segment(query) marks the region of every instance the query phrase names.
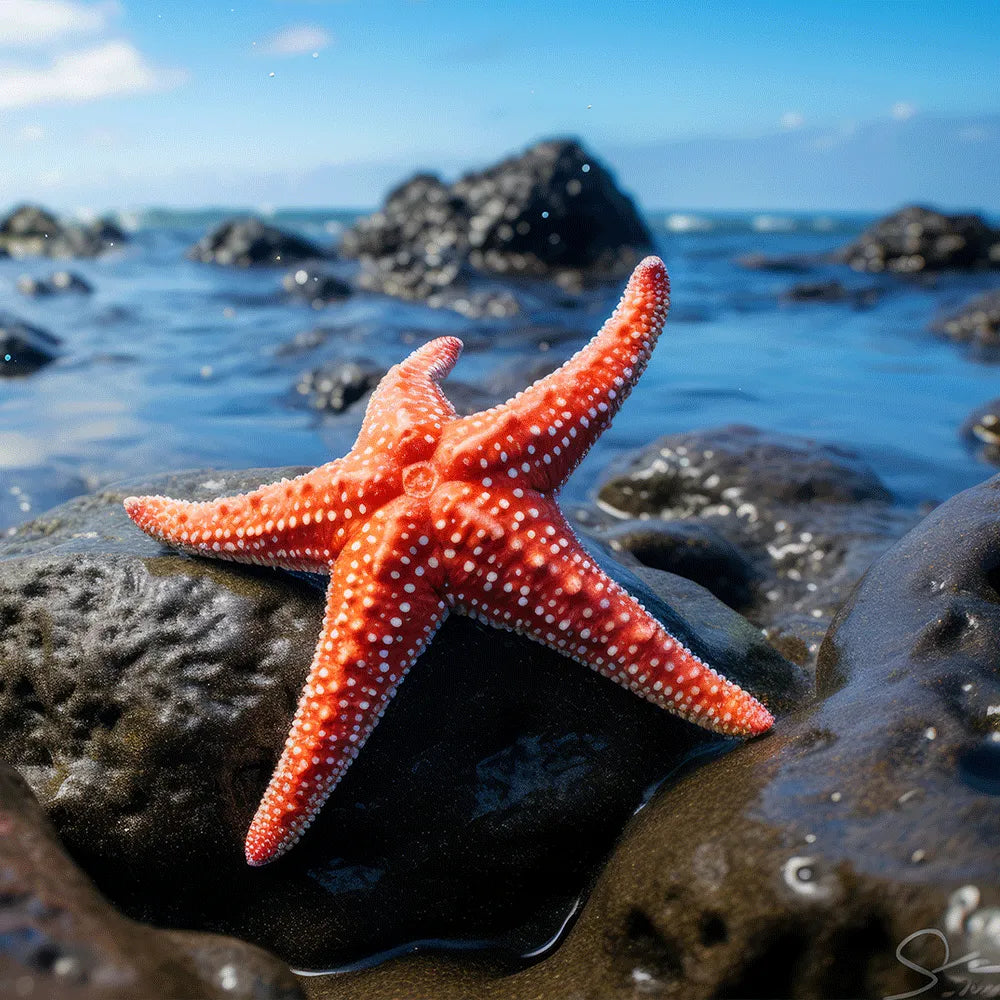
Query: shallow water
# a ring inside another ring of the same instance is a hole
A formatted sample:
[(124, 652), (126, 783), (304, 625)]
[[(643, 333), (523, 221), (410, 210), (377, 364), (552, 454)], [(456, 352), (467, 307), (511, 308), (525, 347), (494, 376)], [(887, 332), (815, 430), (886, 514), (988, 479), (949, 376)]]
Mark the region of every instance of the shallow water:
[[(122, 252), (94, 261), (72, 261), (68, 266), (94, 284), (95, 295), (31, 300), (14, 287), (19, 274), (45, 276), (67, 262), (0, 260), (0, 308), (64, 338), (63, 356), (28, 378), (0, 379), (0, 530), (96, 485), (175, 468), (318, 464), (347, 450), (361, 420), (361, 407), (328, 419), (295, 405), (293, 387), (299, 373), (331, 358), (365, 356), (389, 366), (413, 345), (440, 333), (464, 334), (471, 322), (452, 312), (361, 294), (320, 311), (284, 301), (279, 293), (282, 270), (237, 271), (186, 261), (183, 252), (225, 213), (155, 213), (135, 219), (133, 240)], [(852, 447), (863, 455), (904, 503), (945, 498), (992, 473), (967, 451), (957, 433), (972, 408), (998, 395), (998, 368), (927, 332), (930, 320), (979, 290), (1000, 285), (1000, 275), (947, 275), (931, 283), (866, 276), (824, 264), (805, 275), (744, 270), (733, 262), (744, 253), (821, 253), (845, 242), (871, 220), (854, 216), (660, 215), (650, 219), (674, 286), (671, 320), (640, 386), (566, 488), (569, 501), (583, 501), (611, 459), (664, 433), (731, 422), (749, 423)], [(476, 324), (479, 347), (462, 358), (452, 378), (472, 382), (498, 366), (536, 361), (511, 343), (510, 331), (527, 320), (577, 326), (582, 334), (550, 348), (567, 357), (601, 322), (621, 289), (590, 295), (573, 311), (552, 300), (522, 319)], [(782, 304), (777, 296), (792, 283), (835, 277), (852, 287), (878, 286), (884, 292), (872, 309), (826, 303)], [(329, 244), (351, 216), (335, 212), (280, 213), (276, 221)], [(325, 345), (305, 354), (275, 357), (275, 350), (297, 333), (319, 324), (337, 329)], [(340, 261), (331, 268), (347, 275), (356, 265)]]

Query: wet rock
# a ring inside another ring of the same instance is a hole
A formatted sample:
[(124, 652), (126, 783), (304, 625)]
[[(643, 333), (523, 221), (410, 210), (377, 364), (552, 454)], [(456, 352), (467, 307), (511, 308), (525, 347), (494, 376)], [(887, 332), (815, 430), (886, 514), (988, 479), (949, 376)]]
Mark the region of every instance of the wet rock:
[[(243, 861), (243, 836), (283, 744), (323, 615), (322, 590), (286, 574), (168, 553), (134, 528), (119, 506), (126, 493), (145, 492), (200, 498), (243, 490), (276, 477), (274, 469), (245, 473), (192, 473), (112, 490), (70, 502), (0, 542), (0, 752), (24, 773), (72, 853), (109, 897), (133, 917), (237, 935), (272, 949), (298, 966), (328, 967), (426, 939), (491, 942), (500, 954), (522, 954), (552, 937), (646, 791), (683, 763), (733, 746), (678, 720), (593, 673), (524, 638), (457, 617), (448, 621), (403, 685), (385, 717), (301, 844), (273, 865), (253, 870)], [(693, 649), (784, 713), (808, 695), (805, 677), (764, 642), (756, 629), (690, 581), (643, 569), (655, 588), (609, 563), (616, 576)]]
[(178, 997), (294, 1000), (302, 995), (289, 969), (264, 951), (229, 938), (197, 933), (155, 930), (119, 916), (65, 852), (23, 778), (7, 764), (0, 764), (0, 995), (6, 997), (44, 997), (50, 1000), (99, 998), (174, 1000)]
[(753, 605), (740, 607), (752, 621), (765, 628), (770, 639), (787, 655), (802, 663), (813, 659), (831, 617), (874, 558), (913, 524), (913, 514), (890, 507), (891, 496), (869, 467), (848, 449), (744, 426), (731, 426), (664, 437), (634, 455), (622, 473), (607, 480), (597, 494), (603, 512), (621, 518), (657, 519), (672, 523), (692, 519), (715, 530), (748, 559), (759, 575)]
[(288, 340), (279, 345), (274, 352), (276, 357), (287, 357), (306, 353), (328, 342), (335, 332), (332, 328), (316, 327), (307, 330), (301, 331)]
[(468, 206), (470, 259), (475, 267), (500, 273), (531, 274), (548, 277), (560, 271), (579, 272), (598, 278), (622, 277), (653, 247), (651, 238), (632, 201), (619, 190), (610, 172), (580, 144), (569, 139), (543, 142), (480, 173), (467, 174), (454, 185), (454, 194)]
[(953, 269), (979, 269), (1000, 267), (1000, 230), (993, 229), (978, 215), (947, 215), (919, 205), (911, 205), (878, 221), (856, 240), (836, 253), (836, 258), (858, 271), (912, 273)]
[(681, 576), (700, 584), (729, 606), (739, 610), (752, 604), (752, 584), (761, 576), (746, 556), (708, 525), (697, 521), (660, 522), (646, 520), (614, 523), (597, 536), (615, 552), (628, 552), (641, 564)]
[(946, 959), (978, 954), (979, 964), (961, 960), (941, 974), (940, 994), (990, 995), (999, 989), (1000, 929), (998, 770), (1000, 682), (995, 651), (1000, 638), (1000, 478), (994, 478), (939, 507), (876, 562), (832, 626), (820, 657), (820, 701), (780, 721), (771, 737), (741, 747), (660, 792), (632, 822), (566, 941), (542, 962), (512, 975), (433, 957), (412, 958), (310, 984), (314, 1000), (394, 996), (523, 1000), (552, 996), (605, 1000), (651, 996), (660, 998), (889, 996), (927, 990), (930, 977), (912, 968), (937, 969)]
[(129, 239), (122, 229), (108, 219), (98, 219), (81, 223), (66, 223), (39, 206), (21, 205), (0, 222), (0, 246), (12, 256), (93, 257), (126, 243)]
[(774, 256), (759, 252), (755, 252), (738, 257), (735, 263), (744, 268), (750, 270), (797, 274), (808, 273), (819, 261), (803, 255), (795, 256), (790, 255), (782, 256)]
[(1000, 399), (996, 399), (977, 408), (966, 420), (961, 429), (961, 435), (969, 447), (973, 449), (981, 460), (1000, 465)]
[(43, 329), (24, 322), (8, 314), (0, 314), (0, 376), (13, 376), (29, 374), (54, 360), (58, 355), (61, 340)]
[(327, 412), (340, 413), (346, 410), (376, 387), (387, 371), (366, 359), (352, 361), (335, 361), (326, 363), (301, 375), (295, 386), (296, 393), (313, 409)]
[(454, 309), (470, 316), (511, 316), (519, 307), (516, 297), (494, 283), (482, 287), (484, 274), (552, 279), (566, 288), (580, 289), (588, 282), (620, 278), (651, 248), (651, 239), (632, 202), (618, 190), (609, 172), (575, 141), (555, 140), (541, 143), (482, 172), (464, 176), (450, 187), (433, 175), (419, 174), (393, 191), (380, 211), (362, 220), (344, 234), (341, 251), (366, 262), (361, 281), (369, 289)]
[(990, 347), (1000, 346), (1000, 288), (975, 297), (954, 313), (939, 320), (932, 326), (935, 331), (955, 341)]
[(849, 301), (857, 307), (870, 307), (876, 304), (880, 293), (877, 288), (848, 289), (842, 282), (835, 280), (815, 282), (805, 282), (796, 284), (787, 289), (781, 296), (782, 301), (789, 303), (840, 303)]
[(234, 267), (275, 266), (323, 258), (327, 254), (307, 239), (251, 217), (224, 222), (201, 239), (188, 253), (189, 258), (202, 262)]
[(300, 268), (288, 274), (282, 279), (282, 285), (291, 300), (303, 302), (318, 309), (335, 302), (341, 301), (350, 296), (352, 289), (346, 282), (330, 274), (312, 269)]
[(93, 293), (93, 287), (83, 278), (77, 274), (67, 271), (57, 271), (47, 278), (39, 278), (28, 275), (21, 275), (17, 281), (17, 287), (21, 294), (31, 297), (44, 297), (65, 293), (88, 294)]

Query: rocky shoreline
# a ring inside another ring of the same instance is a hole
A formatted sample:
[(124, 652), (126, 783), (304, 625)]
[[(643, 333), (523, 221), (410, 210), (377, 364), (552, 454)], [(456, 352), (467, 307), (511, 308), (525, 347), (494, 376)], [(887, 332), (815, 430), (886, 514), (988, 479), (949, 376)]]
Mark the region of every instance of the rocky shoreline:
[[(0, 972), (0, 995), (63, 997), (185, 997), (625, 1000), (632, 997), (884, 996), (917, 988), (919, 977), (895, 958), (899, 942), (926, 927), (945, 933), (952, 951), (999, 964), (1000, 706), (1000, 476), (933, 507), (895, 496), (858, 454), (834, 444), (741, 423), (656, 436), (603, 472), (571, 516), (595, 559), (699, 655), (761, 696), (779, 720), (773, 734), (748, 744), (710, 737), (529, 640), (456, 617), (436, 637), (356, 763), (297, 850), (262, 870), (245, 865), (242, 837), (285, 738), (324, 612), (316, 579), (194, 559), (163, 548), (129, 523), (120, 501), (135, 492), (213, 499), (301, 469), (206, 470), (132, 479), (73, 499), (0, 536)], [(231, 218), (190, 246), (188, 269), (258, 277), (258, 302), (336, 318), (268, 345), (268, 364), (292, 366), (281, 405), (310, 409), (316, 421), (351, 420), (387, 367), (340, 314), (383, 295), (427, 312), (397, 347), (452, 329), (491, 364), (445, 389), (463, 414), (494, 405), (553, 368), (589, 335), (589, 310), (653, 244), (647, 225), (600, 160), (574, 140), (552, 140), (450, 183), (427, 173), (406, 180), (333, 246), (254, 218)], [(973, 295), (923, 330), (967, 346), (984, 362), (996, 346), (1000, 234), (982, 219), (908, 206), (825, 258), (751, 256), (744, 265), (802, 279), (767, 293), (783, 310), (874, 309), (900, 288), (962, 272)], [(86, 258), (130, 253), (130, 236), (108, 219), (78, 224), (25, 205), (0, 222), (0, 255), (80, 258), (79, 268), (26, 275), (15, 286), (26, 315), (39, 304), (101, 300)], [(7, 312), (0, 319), (0, 375), (36, 380), (65, 363), (71, 341)], [(1000, 413), (996, 399), (974, 410), (959, 433), (981, 461), (1000, 463)], [(908, 955), (928, 966), (939, 960), (940, 940), (920, 937)]]
[[(994, 807), (1000, 731), (990, 708), (1000, 697), (992, 654), (1000, 621), (993, 569), (1000, 554), (1000, 476), (947, 502), (898, 542), (879, 535), (882, 555), (840, 609), (805, 672), (778, 653), (754, 626), (695, 582), (632, 561), (632, 570), (605, 557), (612, 572), (714, 664), (762, 694), (780, 717), (774, 735), (747, 745), (721, 744), (534, 644), (462, 619), (447, 624), (309, 837), (289, 858), (258, 872), (242, 862), (242, 834), (281, 742), (322, 611), (320, 590), (284, 574), (208, 562), (171, 553), (132, 529), (119, 503), (139, 488), (198, 497), (244, 489), (292, 469), (195, 473), (118, 488), (73, 501), (21, 527), (0, 544), (0, 715), (4, 757), (21, 771), (75, 861), (125, 915), (156, 925), (228, 934), (272, 950), (296, 967), (330, 968), (427, 940), (475, 943), (496, 967), (444, 958), (400, 959), (366, 972), (301, 980), (309, 996), (511, 996), (629, 996), (640, 980), (661, 997), (763, 989), (770, 995), (836, 995), (848, 965), (851, 995), (901, 990), (909, 980), (892, 958), (895, 943), (920, 926), (953, 925), (958, 892), (977, 893), (960, 921), (955, 947), (999, 904), (992, 847), (1000, 835)], [(739, 499), (759, 512), (739, 528), (765, 540), (795, 502), (825, 518), (830, 508), (888, 504), (884, 489), (848, 455), (810, 444), (768, 441), (739, 427), (725, 433), (771, 455), (744, 476)], [(751, 588), (781, 586), (785, 629), (795, 637), (796, 589), (747, 544), (728, 541), (727, 513), (698, 499), (709, 477), (694, 471), (684, 493), (699, 531), (668, 536), (697, 576), (699, 552)], [(279, 967), (231, 939), (211, 945), (245, 983), (269, 983), (261, 996), (296, 996)], [(126, 927), (105, 902), (78, 903), (83, 875), (65, 858), (48, 893), (48, 906), (96, 908), (119, 943)], [(93, 984), (104, 964), (124, 961), (109, 951), (87, 965), (42, 960), (34, 950), (16, 959), (24, 975), (53, 977), (62, 968)], [(588, 900), (564, 943), (536, 966), (517, 972), (517, 956), (544, 946), (574, 910), (581, 895)], [(49, 844), (32, 798), (13, 784), (9, 820)], [(591, 525), (586, 529), (655, 564), (666, 547)], [(846, 572), (822, 542), (804, 553), (836, 578)], [(154, 939), (127, 949), (139, 977)], [(670, 464), (647, 489), (663, 504)], [(53, 954), (74, 955), (72, 941), (58, 937)]]

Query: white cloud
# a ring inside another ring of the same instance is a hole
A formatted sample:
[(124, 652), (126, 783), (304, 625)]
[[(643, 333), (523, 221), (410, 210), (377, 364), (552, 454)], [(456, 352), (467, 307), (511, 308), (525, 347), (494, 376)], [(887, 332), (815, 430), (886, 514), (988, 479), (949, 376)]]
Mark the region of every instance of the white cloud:
[(48, 65), (38, 66), (9, 63), (0, 67), (0, 109), (9, 109), (49, 103), (81, 103), (116, 95), (165, 89), (180, 84), (187, 77), (182, 71), (164, 70), (151, 66), (129, 41), (112, 40), (87, 48), (58, 55)]
[(41, 126), (36, 124), (29, 124), (21, 127), (17, 134), (18, 141), (24, 143), (33, 143), (43, 141), (46, 137), (45, 129)]
[(0, 0), (0, 48), (39, 48), (72, 36), (99, 33), (106, 27), (111, 18), (119, 13), (120, 8), (117, 2), (82, 3), (71, 0)]
[(781, 127), (788, 129), (798, 129), (802, 127), (805, 121), (804, 117), (800, 112), (794, 111), (787, 111), (782, 116), (780, 120)]
[(318, 26), (302, 24), (288, 27), (275, 34), (263, 47), (263, 51), (269, 54), (283, 56), (289, 56), (317, 52), (328, 47), (332, 44), (333, 38), (326, 30)]
[(891, 107), (891, 114), (893, 118), (899, 121), (905, 121), (910, 119), (916, 114), (917, 110), (916, 106), (910, 102), (902, 101), (898, 101)]

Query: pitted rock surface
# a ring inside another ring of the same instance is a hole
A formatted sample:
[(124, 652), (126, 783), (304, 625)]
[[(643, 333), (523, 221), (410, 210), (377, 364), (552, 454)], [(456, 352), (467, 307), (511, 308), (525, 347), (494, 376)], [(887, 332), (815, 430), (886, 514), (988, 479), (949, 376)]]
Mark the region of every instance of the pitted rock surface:
[[(651, 788), (685, 763), (731, 747), (531, 641), (457, 617), (449, 620), (415, 667), (360, 756), (296, 850), (263, 870), (248, 868), (242, 855), (245, 830), (281, 750), (323, 615), (322, 589), (275, 571), (195, 559), (167, 551), (132, 526), (120, 506), (124, 495), (140, 492), (209, 499), (275, 480), (282, 469), (240, 473), (193, 473), (123, 486), (71, 502), (20, 528), (0, 545), (0, 752), (25, 774), (73, 856), (127, 915), (170, 926), (219, 930), (265, 946), (299, 966), (327, 968), (425, 939), (479, 941), (500, 955), (521, 955), (552, 937), (599, 866), (627, 818)], [(666, 574), (644, 571), (656, 590), (598, 554), (611, 571), (698, 653), (782, 714), (811, 694), (804, 675), (765, 644), (758, 631), (699, 587)]]
[(233, 939), (190, 932), (156, 930), (121, 917), (98, 892), (65, 852), (25, 781), (7, 764), (0, 765), (0, 995), (7, 997), (44, 997), (48, 1000), (134, 1000), (175, 1000), (180, 997), (208, 1000), (295, 1000), (302, 995), (290, 970), (268, 953)]
[(598, 491), (598, 503), (606, 516), (668, 522), (672, 525), (694, 521), (717, 532), (748, 559), (759, 575), (751, 602), (740, 610), (762, 627), (783, 652), (800, 662), (813, 662), (821, 639), (834, 613), (872, 561), (914, 522), (914, 514), (891, 506), (891, 495), (865, 463), (847, 449), (746, 426), (735, 425), (665, 436), (633, 455), (621, 472), (608, 478)]

